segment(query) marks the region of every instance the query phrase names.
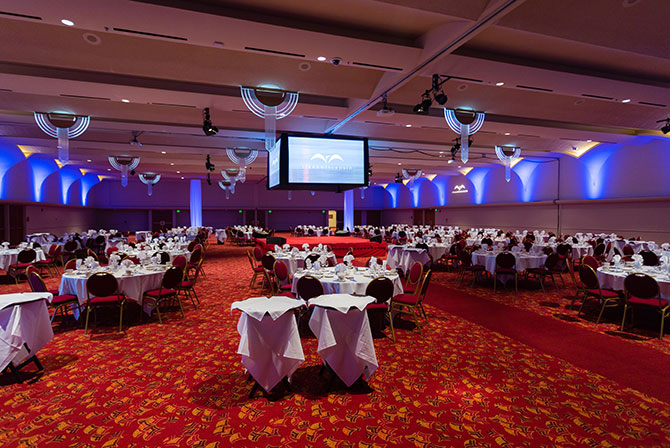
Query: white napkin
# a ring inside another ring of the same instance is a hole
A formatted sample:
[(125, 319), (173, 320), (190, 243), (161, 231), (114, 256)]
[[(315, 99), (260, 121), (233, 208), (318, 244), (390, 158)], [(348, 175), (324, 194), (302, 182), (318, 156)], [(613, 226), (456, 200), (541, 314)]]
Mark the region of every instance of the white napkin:
[(377, 258), (373, 256), (370, 259), (369, 265), (370, 267), (377, 266)]
[(511, 248), (511, 252), (515, 253), (519, 253), (521, 250), (522, 249), (518, 246), (514, 246)]
[(308, 243), (304, 243), (302, 246), (303, 250), (307, 251), (309, 249), (309, 245)]
[(621, 262), (621, 255), (617, 255), (619, 254), (615, 255), (614, 256), (612, 260), (615, 265), (619, 265)]
[(354, 256), (350, 254), (346, 255), (345, 256), (343, 259), (344, 262), (346, 263), (350, 263), (354, 260)]
[(312, 268), (312, 262), (309, 258), (305, 259), (305, 266), (308, 270)]
[(338, 274), (342, 272), (346, 272), (347, 268), (343, 263), (340, 263), (335, 266), (335, 273)]
[(291, 249), (290, 243), (289, 245), (288, 243), (283, 245), (283, 249), (286, 251), (290, 251)]
[(326, 255), (321, 255), (317, 261), (323, 266), (327, 266), (328, 264), (328, 259)]

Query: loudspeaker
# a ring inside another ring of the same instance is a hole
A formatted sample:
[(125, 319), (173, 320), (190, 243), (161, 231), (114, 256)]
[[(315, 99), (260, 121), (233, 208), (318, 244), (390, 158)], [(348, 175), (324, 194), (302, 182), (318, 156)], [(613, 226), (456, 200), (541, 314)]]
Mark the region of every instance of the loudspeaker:
[(370, 238), (369, 239), (370, 242), (380, 243), (382, 242), (382, 238), (381, 235), (377, 235)]
[(266, 238), (266, 244), (269, 244), (282, 245), (286, 244), (286, 238), (282, 237), (270, 237)]

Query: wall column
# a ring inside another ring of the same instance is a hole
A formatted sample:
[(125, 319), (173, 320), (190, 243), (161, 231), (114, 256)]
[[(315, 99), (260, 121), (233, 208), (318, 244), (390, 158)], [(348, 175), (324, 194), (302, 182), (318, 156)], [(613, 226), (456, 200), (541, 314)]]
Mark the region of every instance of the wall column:
[(344, 229), (349, 231), (353, 233), (354, 223), (354, 197), (353, 190), (348, 190), (344, 192)]
[(198, 179), (192, 179), (190, 183), (190, 223), (191, 227), (202, 227), (202, 204), (201, 181)]

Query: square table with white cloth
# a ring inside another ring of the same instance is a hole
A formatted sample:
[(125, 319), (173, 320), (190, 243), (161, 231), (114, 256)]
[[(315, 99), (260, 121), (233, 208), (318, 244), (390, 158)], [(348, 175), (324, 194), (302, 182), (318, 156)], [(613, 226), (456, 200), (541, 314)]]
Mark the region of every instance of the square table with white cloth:
[(237, 353), (242, 355), (242, 363), (258, 384), (267, 392), (271, 391), (284, 377), (290, 377), (305, 360), (301, 344), (297, 323), (294, 314), (287, 311), (304, 306), (304, 301), (281, 296), (268, 297), (257, 297), (235, 302), (231, 306), (231, 310), (236, 309), (242, 311), (237, 327), (241, 339), (239, 344)]
[(324, 363), (330, 367), (345, 384), (348, 388), (363, 375), (369, 380), (378, 367), (374, 344), (367, 314), (364, 307), (376, 300), (371, 296), (359, 297), (346, 294), (332, 294), (319, 296), (310, 300), (309, 305), (314, 306), (309, 323), (309, 327), (316, 336), (318, 341), (318, 353)]
[[(325, 294), (335, 294), (339, 293), (348, 294), (353, 294), (361, 296), (365, 294), (367, 286), (377, 275), (371, 273), (369, 268), (358, 267), (353, 270), (341, 281), (335, 273), (335, 268), (323, 268), (316, 272), (311, 270), (299, 272), (294, 275), (291, 291), (297, 295), (297, 281), (303, 276), (308, 274), (318, 278), (323, 286)], [(394, 296), (404, 293), (402, 283), (397, 273), (387, 271), (385, 276), (393, 281), (394, 289)]]
[(17, 365), (35, 354), (53, 338), (50, 316), (47, 307), (47, 302), (53, 299), (52, 293), (18, 293), (0, 295), (0, 372), (11, 362)]
[(426, 249), (409, 246), (399, 245), (389, 245), (388, 248), (387, 264), (390, 268), (395, 269), (400, 268), (405, 273), (409, 272), (413, 264), (418, 261), (423, 265), (425, 265), (430, 262), (430, 257)]

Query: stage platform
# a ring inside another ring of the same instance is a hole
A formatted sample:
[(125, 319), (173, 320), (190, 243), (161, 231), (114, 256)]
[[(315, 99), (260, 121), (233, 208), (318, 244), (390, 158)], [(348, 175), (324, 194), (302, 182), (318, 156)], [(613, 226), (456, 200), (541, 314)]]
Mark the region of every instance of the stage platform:
[[(386, 243), (379, 243), (371, 242), (367, 239), (354, 237), (343, 237), (330, 236), (326, 237), (286, 237), (287, 243), (294, 247), (302, 248), (302, 245), (306, 243), (310, 245), (310, 248), (321, 244), (331, 246), (337, 258), (342, 258), (348, 252), (349, 248), (353, 248), (354, 256), (363, 258), (372, 256), (379, 257), (385, 257), (387, 250)], [(266, 244), (265, 239), (256, 238), (256, 244), (265, 250), (274, 250), (274, 244)]]

